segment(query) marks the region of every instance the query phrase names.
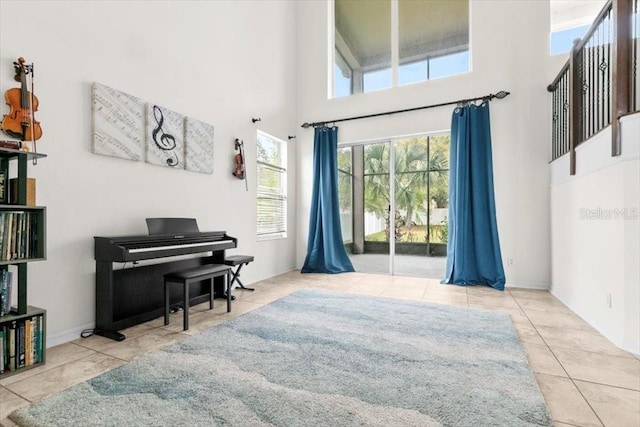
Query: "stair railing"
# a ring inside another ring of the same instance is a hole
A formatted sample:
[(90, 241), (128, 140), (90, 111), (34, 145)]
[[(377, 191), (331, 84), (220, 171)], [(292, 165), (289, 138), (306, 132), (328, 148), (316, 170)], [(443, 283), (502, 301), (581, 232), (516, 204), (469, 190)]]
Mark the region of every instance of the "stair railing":
[(619, 123), (620, 117), (637, 110), (640, 105), (638, 93), (639, 86), (638, 81), (638, 0), (609, 0), (605, 5), (583, 38), (575, 40), (568, 60), (552, 83), (546, 88), (551, 92), (552, 114), (552, 145), (551, 149), (552, 161), (568, 153), (570, 157), (570, 174), (575, 174), (576, 166), (575, 150), (578, 145), (592, 137), (608, 126), (612, 126), (611, 156), (617, 156), (621, 154)]

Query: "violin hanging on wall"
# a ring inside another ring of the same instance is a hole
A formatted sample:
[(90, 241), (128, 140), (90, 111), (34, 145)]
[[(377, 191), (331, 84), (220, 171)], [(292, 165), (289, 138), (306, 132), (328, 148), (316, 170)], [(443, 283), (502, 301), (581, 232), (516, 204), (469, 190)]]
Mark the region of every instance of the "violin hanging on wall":
[(235, 155), (234, 159), (235, 161), (235, 168), (233, 174), (236, 178), (246, 181), (245, 182), (246, 191), (248, 191), (248, 185), (246, 175), (246, 170), (244, 150), (244, 142), (238, 139), (235, 139), (235, 150), (239, 150), (239, 153)]
[[(33, 64), (27, 64), (24, 58), (20, 57), (14, 64), (15, 75), (14, 79), (20, 82), (20, 88), (12, 88), (6, 91), (5, 96), (6, 102), (10, 107), (10, 111), (8, 115), (4, 115), (0, 127), (3, 132), (13, 138), (17, 138), (21, 141), (32, 141), (35, 148), (35, 141), (41, 138), (42, 134), (42, 129), (39, 122), (35, 120), (34, 112), (38, 109), (39, 102), (33, 91)], [(27, 86), (27, 76), (30, 76), (31, 86), (31, 92)]]

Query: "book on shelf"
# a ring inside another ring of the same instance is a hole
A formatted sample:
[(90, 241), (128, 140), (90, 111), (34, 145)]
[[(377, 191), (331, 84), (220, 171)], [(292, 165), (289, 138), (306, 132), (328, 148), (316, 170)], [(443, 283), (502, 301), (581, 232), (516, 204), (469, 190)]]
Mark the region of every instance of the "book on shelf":
[(16, 323), (14, 320), (8, 327), (8, 333), (9, 337), (8, 346), (8, 362), (9, 360), (8, 366), (11, 371), (16, 370)]
[(7, 148), (15, 150), (20, 150), (22, 146), (22, 142), (21, 141), (13, 140), (0, 140), (0, 147), (5, 148)]
[(5, 341), (4, 328), (0, 326), (0, 374), (3, 374), (5, 369)]
[[(36, 206), (36, 182), (35, 178), (26, 178), (26, 206)], [(11, 178), (9, 181), (9, 199), (11, 204), (18, 204), (18, 188), (19, 178)]]
[(27, 319), (24, 323), (24, 366), (30, 366), (32, 363), (31, 357), (32, 353), (31, 344), (32, 339), (31, 332), (31, 319)]
[(23, 321), (19, 321), (18, 324), (16, 338), (16, 368), (21, 368), (25, 367), (25, 325)]
[(3, 316), (9, 314), (11, 310), (11, 302), (13, 282), (13, 273), (6, 269), (2, 269), (0, 275), (0, 316)]
[(30, 320), (31, 324), (31, 358), (32, 364), (38, 363), (41, 361), (38, 357), (38, 349), (39, 345), (38, 343), (39, 339), (38, 330), (38, 320), (40, 316), (35, 316)]
[(2, 224), (0, 227), (0, 259), (3, 261), (8, 261), (32, 258), (37, 255), (38, 229), (38, 213), (30, 211), (5, 211), (0, 213), (0, 220)]
[(39, 314), (33, 316), (8, 322), (0, 326), (0, 374), (9, 371), (13, 371), (40, 363), (44, 362), (43, 315)]

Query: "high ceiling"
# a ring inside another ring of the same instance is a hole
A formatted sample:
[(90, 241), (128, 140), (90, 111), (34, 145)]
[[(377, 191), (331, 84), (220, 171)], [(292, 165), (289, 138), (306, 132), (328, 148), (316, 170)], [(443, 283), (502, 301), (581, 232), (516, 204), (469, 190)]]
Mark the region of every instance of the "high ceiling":
[(585, 25), (591, 24), (595, 18), (605, 5), (606, 0), (550, 0), (550, 8), (551, 30), (555, 31)]
[[(417, 53), (435, 53), (468, 44), (469, 32), (469, 7), (468, 0), (437, 0), (421, 1), (399, 0), (399, 38), (401, 59), (413, 56)], [(361, 67), (371, 67), (381, 62), (390, 61), (391, 14), (391, 0), (335, 0), (336, 29), (350, 50), (350, 52)]]

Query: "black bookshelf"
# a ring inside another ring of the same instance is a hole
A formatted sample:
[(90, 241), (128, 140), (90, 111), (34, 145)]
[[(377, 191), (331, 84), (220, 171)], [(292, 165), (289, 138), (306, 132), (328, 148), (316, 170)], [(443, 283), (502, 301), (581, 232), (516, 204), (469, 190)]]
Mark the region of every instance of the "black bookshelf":
[[(46, 350), (46, 310), (27, 305), (28, 273), (28, 263), (38, 261), (46, 260), (46, 207), (28, 205), (27, 174), (29, 163), (37, 164), (38, 160), (46, 157), (46, 154), (29, 152), (4, 148), (0, 148), (0, 172), (4, 181), (3, 196), (0, 201), (0, 287), (5, 270), (9, 271), (9, 266), (14, 266), (12, 273), (12, 293), (17, 295), (17, 305), (11, 307), (9, 312), (0, 317), (0, 332), (3, 342), (1, 347), (3, 368), (0, 374), (1, 378), (44, 364)], [(13, 190), (17, 193), (9, 198), (9, 183), (10, 173), (17, 181)], [(12, 365), (8, 361), (9, 355), (9, 337), (14, 348), (13, 357), (17, 357)], [(10, 203), (12, 199), (17, 203)]]

